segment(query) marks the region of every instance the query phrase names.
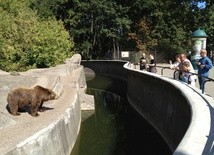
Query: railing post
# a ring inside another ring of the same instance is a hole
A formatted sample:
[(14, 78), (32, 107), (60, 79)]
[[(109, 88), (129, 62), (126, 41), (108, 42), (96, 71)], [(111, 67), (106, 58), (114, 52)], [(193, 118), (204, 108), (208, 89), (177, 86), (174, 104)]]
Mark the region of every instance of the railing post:
[[(194, 75), (198, 75), (197, 74), (190, 72), (189, 71), (190, 75), (188, 77), (188, 84), (191, 84), (190, 77)], [(195, 80), (195, 82), (196, 82), (196, 81)]]
[[(205, 83), (210, 81), (214, 82), (214, 79), (208, 78), (210, 77), (205, 77), (196, 73), (189, 72), (187, 72), (191, 74), (188, 76), (188, 84), (190, 84), (190, 77), (194, 75), (198, 76), (197, 77), (201, 76), (207, 79), (207, 80), (202, 83), (202, 89), (201, 87), (202, 93), (203, 95), (205, 88)], [(161, 71), (161, 75), (163, 75), (164, 68), (165, 69), (171, 69), (169, 67), (155, 66), (158, 67), (162, 68)], [(173, 78), (175, 79), (176, 72), (180, 72), (180, 70), (175, 70), (173, 74)], [(179, 76), (179, 80), (182, 80), (180, 78), (180, 74)]]
[(163, 71), (164, 69), (168, 69), (168, 67), (163, 67), (161, 70), (161, 75), (163, 75)]
[(188, 84), (191, 84), (190, 78), (192, 75), (191, 73), (188, 77)]
[[(173, 78), (175, 79), (175, 76), (176, 72), (180, 72), (177, 70), (175, 70), (173, 74)], [(179, 78), (180, 80), (180, 76), (179, 74)]]
[(211, 81), (210, 79), (206, 80), (202, 83), (202, 94), (204, 94), (205, 87), (205, 83)]

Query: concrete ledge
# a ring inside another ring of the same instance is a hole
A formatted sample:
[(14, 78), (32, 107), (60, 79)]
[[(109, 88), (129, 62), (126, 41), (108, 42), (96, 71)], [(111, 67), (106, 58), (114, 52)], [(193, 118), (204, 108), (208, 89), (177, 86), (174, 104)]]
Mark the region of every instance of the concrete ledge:
[[(79, 133), (81, 121), (81, 102), (87, 103), (87, 100), (86, 100), (80, 96), (84, 96), (85, 91), (87, 87), (84, 74), (84, 70), (83, 66), (79, 65), (72, 70), (71, 74), (67, 74), (67, 67), (69, 67), (69, 64), (65, 64), (54, 67), (45, 69), (40, 69), (30, 70), (26, 72), (20, 73), (21, 81), (23, 77), (22, 83), (26, 83), (24, 76), (27, 79), (34, 79), (35, 83), (31, 86), (40, 85), (52, 89), (61, 97), (56, 100), (49, 101), (44, 103), (43, 105), (51, 109), (42, 113), (36, 118), (31, 116), (27, 113), (23, 113), (19, 116), (13, 116), (8, 113), (5, 109), (0, 109), (1, 111), (5, 111), (1, 115), (6, 117), (6, 123), (4, 117), (1, 118), (4, 119), (0, 121), (2, 128), (0, 128), (0, 135), (1, 139), (0, 144), (0, 154), (15, 155), (32, 154), (39, 155), (37, 154), (65, 155), (69, 155), (74, 145), (76, 140)], [(4, 96), (3, 105), (7, 105), (5, 98)], [(90, 100), (90, 104), (93, 104), (93, 98)], [(0, 108), (4, 108), (4, 106), (0, 106)], [(75, 82), (75, 88), (74, 85), (74, 80)]]
[(127, 84), (127, 91), (125, 94), (132, 105), (137, 111), (153, 125), (165, 140), (175, 155), (214, 155), (214, 150), (213, 144), (214, 138), (214, 101), (211, 97), (201, 94), (201, 91), (179, 81), (152, 73), (141, 71), (137, 68), (135, 68), (126, 62), (122, 61), (105, 61), (100, 60), (98, 61), (82, 61), (83, 65), (93, 71), (95, 75), (102, 75), (126, 80)]
[(25, 154), (36, 155), (40, 154), (45, 155), (58, 155), (60, 154), (69, 155), (74, 145), (78, 135), (80, 127), (81, 119), (80, 107), (79, 100), (77, 95), (75, 95), (75, 98), (71, 104), (71, 107), (65, 110), (65, 113), (63, 114), (57, 119), (49, 125), (32, 136), (26, 139), (17, 145), (15, 149), (6, 153), (9, 155), (21, 155)]
[[(156, 74), (129, 68), (128, 63), (123, 66), (128, 70), (129, 79), (128, 80), (129, 85), (128, 88), (128, 98), (133, 107), (155, 127), (166, 141), (172, 150), (174, 155), (193, 155), (210, 154), (211, 148), (207, 144), (210, 137), (213, 129), (211, 128), (212, 116), (213, 115), (210, 110), (209, 105), (214, 105), (213, 99), (207, 100), (207, 96), (200, 94), (201, 91), (188, 85), (172, 79), (160, 76)], [(141, 91), (139, 93), (134, 93), (136, 89)], [(139, 84), (143, 89), (138, 88)], [(188, 115), (189, 112), (190, 118)]]

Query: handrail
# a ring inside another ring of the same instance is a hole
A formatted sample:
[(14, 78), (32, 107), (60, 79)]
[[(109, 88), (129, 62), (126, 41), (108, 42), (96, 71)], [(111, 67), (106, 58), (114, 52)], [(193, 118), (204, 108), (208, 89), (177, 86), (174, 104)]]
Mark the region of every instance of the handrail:
[(200, 90), (202, 90), (202, 94), (204, 94), (205, 84), (207, 82), (214, 82), (214, 79), (204, 76), (200, 74), (189, 72), (187, 72), (191, 74), (188, 76), (188, 82), (190, 82), (189, 78), (190, 80), (190, 76), (195, 75), (197, 75), (199, 77), (204, 77), (206, 79), (208, 80), (203, 81), (202, 85), (202, 89)]
[(157, 66), (156, 64), (156, 67), (161, 68), (162, 68), (161, 71), (161, 75), (163, 75), (163, 70), (166, 69), (170, 69), (170, 67)]
[(173, 74), (173, 78), (175, 79), (176, 72), (179, 72), (179, 70), (175, 70)]
[[(206, 83), (209, 82), (214, 82), (214, 79), (195, 73), (189, 72), (186, 72), (191, 74), (188, 76), (188, 84), (190, 81), (190, 77), (193, 75), (195, 75), (199, 77), (204, 77), (206, 80), (202, 83), (202, 87), (201, 91), (202, 89), (202, 94), (204, 94), (205, 86)], [(170, 67), (158, 66), (155, 67), (162, 68), (161, 71), (161, 75), (163, 75), (163, 70), (166, 69), (170, 69), (171, 71)], [(173, 78), (175, 79), (176, 72), (179, 72), (181, 70), (175, 70), (173, 74)]]

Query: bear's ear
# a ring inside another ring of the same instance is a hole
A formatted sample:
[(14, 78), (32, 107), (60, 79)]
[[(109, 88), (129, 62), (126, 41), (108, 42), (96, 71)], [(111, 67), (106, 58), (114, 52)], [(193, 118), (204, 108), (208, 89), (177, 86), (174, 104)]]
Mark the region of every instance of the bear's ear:
[(38, 85), (37, 85), (33, 87), (36, 89), (38, 89), (42, 87)]
[(37, 85), (33, 88), (40, 91), (46, 91), (47, 89), (39, 85)]

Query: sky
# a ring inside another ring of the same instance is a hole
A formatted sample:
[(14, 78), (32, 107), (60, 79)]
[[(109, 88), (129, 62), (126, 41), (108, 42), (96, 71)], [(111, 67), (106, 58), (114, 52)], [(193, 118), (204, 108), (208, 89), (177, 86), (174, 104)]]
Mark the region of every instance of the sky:
[(206, 3), (204, 2), (198, 2), (198, 7), (203, 8), (207, 7), (206, 6)]

